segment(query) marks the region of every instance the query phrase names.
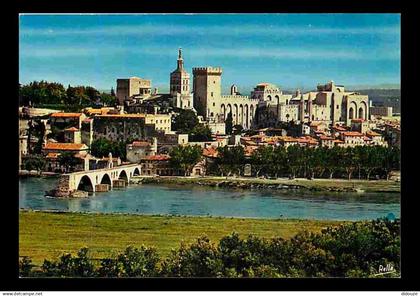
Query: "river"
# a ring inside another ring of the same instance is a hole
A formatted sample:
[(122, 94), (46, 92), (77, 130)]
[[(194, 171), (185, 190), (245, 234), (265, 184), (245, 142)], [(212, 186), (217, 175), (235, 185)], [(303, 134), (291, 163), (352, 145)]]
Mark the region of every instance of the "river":
[(76, 199), (59, 199), (44, 196), (45, 191), (54, 188), (57, 182), (57, 178), (21, 178), (19, 182), (19, 206), (23, 209), (105, 213), (159, 214), (201, 216), (247, 217), (252, 218), (286, 218), (332, 220), (359, 220), (374, 219), (387, 216), (391, 213), (396, 217), (400, 217), (400, 193), (372, 193), (368, 194), (348, 193), (309, 193), (279, 190), (249, 190), (227, 189), (200, 186), (154, 185), (131, 185), (124, 189), (116, 189), (110, 192), (94, 194), (88, 198)]

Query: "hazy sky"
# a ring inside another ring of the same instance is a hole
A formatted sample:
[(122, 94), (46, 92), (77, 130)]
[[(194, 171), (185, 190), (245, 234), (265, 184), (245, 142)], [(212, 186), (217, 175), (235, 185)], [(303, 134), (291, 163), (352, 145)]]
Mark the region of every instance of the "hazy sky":
[(186, 70), (191, 73), (191, 68), (201, 66), (221, 66), (223, 70), (222, 83), (225, 88), (235, 82), (243, 93), (248, 93), (258, 82), (272, 82), (283, 88), (313, 88), (319, 83), (331, 80), (343, 85), (372, 85), (388, 83), (400, 84), (400, 14), (205, 14), (200, 15), (188, 14), (148, 14), (144, 15), (20, 15), (20, 83), (27, 83), (34, 80), (56, 81), (67, 85), (90, 85), (100, 89), (115, 88), (116, 79), (133, 76), (152, 79), (152, 84), (163, 90), (168, 88), (170, 72), (176, 68), (177, 49), (182, 46)]

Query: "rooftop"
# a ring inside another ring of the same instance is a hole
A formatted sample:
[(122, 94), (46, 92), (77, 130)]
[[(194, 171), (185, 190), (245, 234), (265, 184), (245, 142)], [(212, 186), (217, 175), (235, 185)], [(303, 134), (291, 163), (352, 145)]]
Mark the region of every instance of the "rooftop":
[(73, 113), (57, 112), (59, 113), (54, 113), (49, 116), (54, 117), (62, 117), (66, 118), (71, 117), (79, 117), (83, 114), (81, 113)]
[(68, 143), (57, 143), (47, 142), (43, 148), (45, 150), (71, 150), (69, 151), (76, 150), (84, 150), (88, 149), (88, 146), (84, 145), (86, 144)]
[(146, 160), (159, 161), (169, 160), (170, 158), (170, 156), (165, 154), (160, 154), (156, 155), (152, 155), (148, 156), (145, 158)]

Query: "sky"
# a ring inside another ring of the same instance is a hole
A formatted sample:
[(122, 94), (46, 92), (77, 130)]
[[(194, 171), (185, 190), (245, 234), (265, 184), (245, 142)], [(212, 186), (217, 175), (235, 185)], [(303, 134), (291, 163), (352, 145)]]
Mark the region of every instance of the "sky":
[(89, 85), (106, 91), (116, 87), (116, 79), (134, 76), (152, 80), (152, 85), (165, 92), (169, 87), (169, 75), (176, 67), (178, 48), (182, 48), (185, 66), (192, 76), (192, 67), (219, 66), (223, 68), (222, 85), (225, 92), (231, 84), (237, 84), (241, 93), (249, 93), (255, 85), (261, 82), (273, 83), (284, 89), (314, 89), (318, 83), (325, 83), (331, 80), (346, 86), (377, 86), (385, 84), (400, 84), (400, 14), (135, 14), (112, 15), (78, 14), (68, 15), (24, 14), (19, 16), (19, 69), (20, 83), (26, 84), (34, 80), (43, 80), (59, 82), (65, 85)]

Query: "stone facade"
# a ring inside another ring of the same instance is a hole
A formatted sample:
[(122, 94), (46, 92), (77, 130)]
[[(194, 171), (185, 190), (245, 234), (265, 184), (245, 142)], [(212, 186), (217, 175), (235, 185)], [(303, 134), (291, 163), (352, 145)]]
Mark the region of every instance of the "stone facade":
[(346, 92), (343, 86), (338, 86), (331, 80), (328, 84), (317, 86), (317, 91), (303, 94), (298, 89), (294, 95), (283, 95), (281, 91), (274, 85), (266, 83), (258, 84), (254, 91), (252, 96), (260, 100), (258, 106), (259, 108), (258, 117), (256, 121), (260, 127), (274, 126), (278, 123), (292, 121), (305, 123), (315, 121), (324, 122), (328, 124), (343, 124), (350, 125), (352, 119), (361, 119), (365, 120), (369, 118), (369, 105), (368, 96), (353, 92)]
[(117, 93), (116, 93), (119, 105), (124, 105), (125, 101), (136, 95), (145, 96), (150, 96), (152, 92), (151, 91), (151, 80), (144, 79), (136, 77), (117, 79)]
[(232, 113), (233, 125), (242, 125), (243, 128), (247, 129), (251, 128), (258, 102), (258, 100), (250, 98), (246, 96), (239, 95), (235, 85), (231, 86), (231, 95), (221, 95), (221, 82), (222, 68), (218, 67), (200, 67), (198, 68), (193, 68), (194, 107), (198, 115), (203, 116), (204, 120), (213, 123), (223, 123), (226, 119), (229, 113)]
[(125, 141), (129, 139), (146, 139), (157, 136), (160, 133), (164, 134), (169, 131), (170, 133), (171, 118), (171, 114), (121, 114), (117, 115), (100, 115), (94, 117), (93, 128), (94, 139), (102, 138), (106, 138), (113, 141)]

